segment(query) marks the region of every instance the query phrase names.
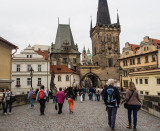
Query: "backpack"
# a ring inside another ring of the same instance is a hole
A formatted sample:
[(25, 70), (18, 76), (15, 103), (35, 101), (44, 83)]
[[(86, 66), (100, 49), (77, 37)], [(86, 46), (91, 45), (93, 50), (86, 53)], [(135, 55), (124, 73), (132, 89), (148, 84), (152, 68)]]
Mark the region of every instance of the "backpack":
[(107, 101), (106, 101), (108, 105), (110, 105), (115, 106), (116, 100), (114, 90), (114, 88), (108, 88), (107, 91)]
[(39, 99), (44, 99), (44, 90), (40, 90), (39, 93)]
[(100, 93), (99, 89), (97, 92), (98, 96)]

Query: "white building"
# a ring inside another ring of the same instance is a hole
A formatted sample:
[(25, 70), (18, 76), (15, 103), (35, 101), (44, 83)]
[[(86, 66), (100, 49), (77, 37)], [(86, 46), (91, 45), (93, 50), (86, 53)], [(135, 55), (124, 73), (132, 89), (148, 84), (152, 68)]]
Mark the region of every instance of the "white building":
[(63, 65), (55, 65), (51, 66), (51, 73), (52, 71), (53, 70), (55, 74), (55, 77), (54, 81), (55, 85), (57, 88), (58, 90), (60, 87), (64, 89), (66, 87), (75, 86), (79, 86), (80, 81), (80, 77), (78, 73), (68, 68), (67, 66)]
[(19, 54), (18, 54), (13, 57), (12, 64), (12, 80), (14, 80), (14, 82), (12, 84), (12, 90), (15, 94), (19, 94), (24, 93), (26, 94), (29, 90), (31, 86), (30, 68), (32, 67), (34, 71), (33, 73), (32, 84), (32, 85), (34, 89), (38, 88), (42, 85), (44, 85), (46, 88), (50, 89), (50, 61), (48, 58), (48, 51), (45, 51), (41, 52), (41, 50), (35, 51), (34, 48), (29, 45), (26, 49)]

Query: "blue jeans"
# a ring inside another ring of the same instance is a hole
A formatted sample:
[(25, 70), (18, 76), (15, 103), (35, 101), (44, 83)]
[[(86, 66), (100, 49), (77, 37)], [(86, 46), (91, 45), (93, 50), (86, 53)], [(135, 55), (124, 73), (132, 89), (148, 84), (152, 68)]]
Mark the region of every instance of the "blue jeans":
[(97, 94), (97, 101), (100, 101), (100, 96), (101, 95)]
[(51, 97), (53, 98), (53, 103), (55, 103), (55, 100), (56, 96)]
[(108, 115), (108, 123), (112, 130), (114, 130), (115, 126), (115, 123), (117, 111), (117, 107), (107, 107)]
[(4, 114), (6, 110), (5, 107), (5, 103), (2, 103), (3, 112)]
[(89, 100), (93, 100), (93, 92), (90, 92), (89, 96)]
[(139, 109), (140, 108), (136, 105), (128, 105), (128, 120), (130, 127), (132, 124), (132, 118), (131, 115), (133, 110), (133, 122), (134, 128), (136, 128), (137, 122), (137, 113)]
[(6, 101), (6, 107), (5, 111), (7, 114), (8, 104), (9, 106), (9, 112), (11, 112), (12, 108), (12, 102)]
[(34, 107), (33, 100), (31, 97), (30, 100), (31, 108)]

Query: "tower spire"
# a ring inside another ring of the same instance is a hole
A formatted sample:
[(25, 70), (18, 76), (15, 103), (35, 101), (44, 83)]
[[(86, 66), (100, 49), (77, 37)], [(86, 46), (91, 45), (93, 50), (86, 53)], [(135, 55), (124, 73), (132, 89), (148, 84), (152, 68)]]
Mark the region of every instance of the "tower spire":
[(117, 8), (117, 24), (120, 25), (119, 17), (118, 10)]
[(97, 17), (97, 24), (111, 24), (111, 22), (109, 10), (107, 0), (99, 0), (98, 8)]
[(92, 15), (91, 17), (91, 21), (90, 28), (90, 32), (92, 29)]

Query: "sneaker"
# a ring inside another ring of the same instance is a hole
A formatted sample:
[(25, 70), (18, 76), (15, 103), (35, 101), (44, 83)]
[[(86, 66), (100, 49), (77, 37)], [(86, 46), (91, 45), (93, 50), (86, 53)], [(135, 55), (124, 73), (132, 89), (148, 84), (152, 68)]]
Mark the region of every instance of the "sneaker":
[(8, 114), (6, 113), (2, 113), (6, 116)]
[(10, 112), (7, 114), (11, 115), (13, 113)]
[(133, 128), (133, 131), (137, 131), (136, 128)]

